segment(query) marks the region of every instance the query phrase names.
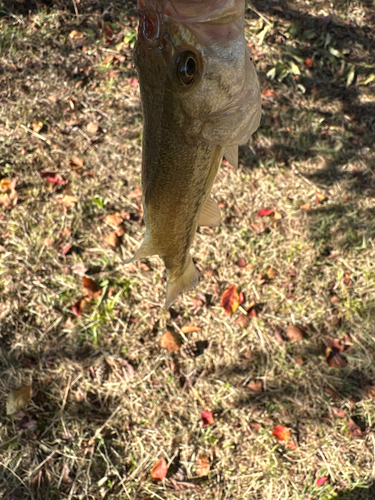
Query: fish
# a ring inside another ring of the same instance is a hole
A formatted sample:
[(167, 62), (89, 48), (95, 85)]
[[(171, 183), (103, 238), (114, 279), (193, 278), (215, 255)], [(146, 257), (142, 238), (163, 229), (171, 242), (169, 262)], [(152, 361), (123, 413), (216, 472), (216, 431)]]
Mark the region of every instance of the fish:
[(144, 240), (139, 249), (126, 263), (158, 254), (166, 266), (167, 284), (165, 308), (169, 308), (178, 295), (196, 286), (198, 275), (190, 251), (198, 226), (219, 226), (221, 217), (219, 207), (211, 195), (212, 186), (224, 156), (235, 167), (238, 163), (238, 146), (247, 143), (259, 125), (261, 114), (261, 97), (259, 83), (244, 34), (245, 0), (138, 0), (139, 20), (138, 34), (133, 56), (134, 63), (138, 73), (143, 119), (142, 152), (142, 200), (146, 230)]

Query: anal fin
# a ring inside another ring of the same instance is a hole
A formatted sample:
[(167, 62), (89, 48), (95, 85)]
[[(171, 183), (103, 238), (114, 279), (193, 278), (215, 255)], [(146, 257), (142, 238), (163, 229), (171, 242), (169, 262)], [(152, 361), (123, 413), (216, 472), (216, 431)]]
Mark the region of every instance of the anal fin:
[(138, 250), (133, 257), (130, 258), (125, 260), (124, 263), (127, 264), (138, 260), (142, 258), (148, 257), (156, 254), (157, 253), (154, 249), (152, 244), (147, 236), (146, 236), (142, 244)]
[(210, 196), (209, 196), (201, 209), (198, 220), (198, 226), (219, 226), (221, 219), (221, 215), (220, 210), (215, 200)]
[(224, 150), (223, 154), (225, 158), (234, 168), (238, 168), (238, 145), (233, 145), (235, 146), (229, 146), (224, 148)]
[(181, 293), (196, 286), (198, 282), (198, 274), (194, 264), (190, 255), (189, 254), (188, 261), (185, 266), (183, 273), (177, 278), (173, 280), (168, 280), (165, 307), (167, 309), (170, 307), (180, 293)]

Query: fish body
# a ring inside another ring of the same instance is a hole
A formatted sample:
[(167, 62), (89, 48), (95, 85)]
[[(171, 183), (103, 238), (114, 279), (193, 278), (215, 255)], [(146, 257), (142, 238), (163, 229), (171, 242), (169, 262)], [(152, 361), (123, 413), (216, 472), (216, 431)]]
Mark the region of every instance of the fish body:
[(238, 145), (246, 143), (260, 123), (260, 94), (257, 76), (248, 51), (243, 29), (245, 0), (195, 0), (188, 2), (181, 0), (144, 0), (139, 2), (140, 21), (137, 41), (134, 52), (134, 60), (138, 72), (144, 121), (142, 151), (142, 198), (146, 231), (145, 239), (137, 253), (129, 261), (157, 254), (161, 256), (166, 266), (168, 282), (167, 286), (166, 309), (170, 306), (178, 294), (196, 285), (197, 273), (190, 254), (190, 250), (198, 225), (218, 225), (220, 221), (220, 210), (210, 195), (211, 189), (223, 156), (235, 163), (238, 158)]

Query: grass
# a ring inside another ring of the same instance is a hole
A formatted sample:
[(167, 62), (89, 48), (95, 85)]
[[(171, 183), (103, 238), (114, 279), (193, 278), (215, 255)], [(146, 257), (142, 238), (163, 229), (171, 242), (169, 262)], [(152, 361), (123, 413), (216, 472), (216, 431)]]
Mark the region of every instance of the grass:
[[(197, 289), (180, 297), (169, 312), (162, 309), (165, 293), (164, 267), (158, 258), (125, 267), (122, 262), (136, 250), (145, 232), (139, 200), (142, 117), (131, 56), (137, 17), (131, 2), (4, 2), (0, 9), (0, 177), (16, 179), (17, 205), (0, 213), (0, 492), (4, 499), (250, 499), (373, 499), (375, 494), (375, 411), (374, 326), (375, 313), (374, 234), (375, 157), (373, 149), (375, 94), (374, 17), (370, 2), (292, 3), (254, 1), (246, 16), (246, 32), (263, 90), (263, 119), (249, 147), (241, 147), (239, 170), (223, 164), (214, 187), (214, 197), (220, 202), (223, 218), (220, 229), (199, 228), (192, 251), (202, 278)], [(241, 310), (228, 317), (219, 303), (223, 290), (233, 283), (244, 293), (243, 311), (254, 300), (258, 316), (242, 329), (236, 322)], [(201, 355), (191, 358), (160, 348), (160, 337), (167, 329), (177, 332), (188, 323), (202, 329), (185, 335), (185, 342), (202, 346)], [(86, 293), (76, 264), (82, 264), (103, 291), (79, 317), (71, 309)], [(29, 405), (16, 415), (6, 415), (5, 401), (12, 390), (32, 383), (33, 396)], [(325, 350), (335, 338), (347, 339), (346, 366), (338, 370), (327, 365)], [(103, 240), (113, 230), (104, 221), (106, 214), (121, 212), (126, 230), (119, 248), (113, 248)], [(165, 457), (170, 471), (164, 483), (152, 483), (149, 471), (159, 457)], [(270, 433), (278, 423), (291, 428), (291, 442), (278, 442)], [(303, 341), (290, 341), (285, 335), (290, 324), (299, 325), (306, 333)], [(195, 461), (205, 455), (211, 463), (208, 476), (198, 477)], [(216, 422), (212, 426), (202, 427), (201, 410), (212, 410)], [(42, 172), (57, 172), (67, 185), (47, 183)], [(278, 211), (283, 218), (256, 217), (262, 207)], [(78, 198), (72, 208), (58, 201), (64, 193)], [(262, 381), (262, 392), (252, 392), (247, 384)], [(114, 31), (108, 44), (101, 19)], [(90, 122), (100, 125), (96, 134), (90, 134), (85, 126)], [(359, 436), (350, 435), (351, 420), (360, 427)], [(74, 156), (83, 159), (83, 169), (71, 163)], [(270, 266), (277, 271), (273, 279), (264, 276)], [(33, 121), (44, 123), (38, 133), (33, 130)], [(329, 478), (321, 487), (315, 483), (320, 477)], [(243, 257), (248, 267), (234, 264)], [(337, 417), (337, 409), (346, 411), (344, 418)], [(327, 198), (316, 201), (316, 191)], [(73, 29), (84, 34), (72, 37)], [(309, 203), (311, 211), (299, 208)]]

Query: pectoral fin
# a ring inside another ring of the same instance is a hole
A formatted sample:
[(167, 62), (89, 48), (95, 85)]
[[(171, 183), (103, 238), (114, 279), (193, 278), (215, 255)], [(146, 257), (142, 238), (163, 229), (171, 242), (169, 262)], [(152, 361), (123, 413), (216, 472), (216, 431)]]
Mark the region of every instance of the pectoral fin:
[(221, 219), (221, 215), (220, 210), (215, 200), (209, 196), (203, 206), (199, 215), (198, 222), (198, 226), (219, 226)]
[(152, 243), (148, 237), (146, 236), (141, 246), (138, 250), (133, 257), (130, 258), (125, 260), (124, 263), (127, 264), (138, 260), (142, 258), (148, 257), (156, 254), (157, 253), (154, 249)]
[(190, 255), (189, 256), (188, 261), (186, 265), (182, 274), (177, 278), (173, 280), (168, 280), (167, 287), (167, 292), (166, 297), (165, 308), (168, 309), (175, 300), (179, 294), (183, 292), (196, 286), (198, 282), (198, 276), (197, 271)]
[(235, 168), (239, 167), (238, 166), (238, 145), (233, 145), (235, 146), (229, 146), (224, 148), (224, 156), (227, 161)]

